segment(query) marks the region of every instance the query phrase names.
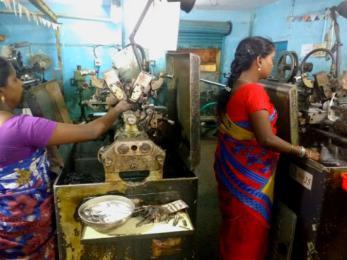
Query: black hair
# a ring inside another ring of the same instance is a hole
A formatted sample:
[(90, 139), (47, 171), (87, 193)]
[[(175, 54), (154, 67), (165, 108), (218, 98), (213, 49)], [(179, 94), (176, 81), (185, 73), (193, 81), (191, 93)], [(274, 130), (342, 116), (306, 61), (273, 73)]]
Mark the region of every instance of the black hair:
[(248, 37), (242, 40), (238, 45), (236, 49), (234, 59), (231, 64), (230, 75), (228, 79), (227, 88), (222, 89), (219, 93), (217, 101), (217, 111), (219, 118), (226, 111), (226, 107), (231, 94), (231, 89), (236, 80), (239, 78), (242, 72), (248, 70), (251, 66), (254, 60), (258, 57), (264, 58), (273, 52), (275, 48), (273, 42), (265, 38), (257, 36), (252, 37)]
[(0, 57), (0, 87), (5, 87), (7, 84), (8, 77), (9, 77), (12, 72), (13, 74), (14, 69), (11, 63), (6, 59), (2, 57)]

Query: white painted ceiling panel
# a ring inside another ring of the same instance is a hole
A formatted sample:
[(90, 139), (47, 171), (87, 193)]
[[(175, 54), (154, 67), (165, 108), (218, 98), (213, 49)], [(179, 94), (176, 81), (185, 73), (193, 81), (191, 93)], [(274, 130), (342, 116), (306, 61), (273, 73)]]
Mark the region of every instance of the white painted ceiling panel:
[(264, 5), (272, 3), (278, 1), (276, 0), (196, 0), (195, 4), (194, 9), (201, 9), (228, 10), (237, 10), (252, 9), (263, 6)]
[[(279, 0), (196, 0), (195, 4), (194, 9), (211, 10), (238, 10), (253, 9), (268, 4), (278, 1)], [(81, 4), (81, 0), (42, 0), (49, 5), (54, 4), (62, 4), (66, 5)], [(118, 2), (113, 0), (87, 0), (89, 5), (101, 5), (105, 6), (111, 5), (112, 2)], [(28, 0), (20, 0), (23, 2), (28, 2)], [(166, 1), (164, 0), (157, 0), (160, 1)], [(140, 0), (145, 1), (146, 0)], [(123, 0), (126, 1), (128, 0)]]

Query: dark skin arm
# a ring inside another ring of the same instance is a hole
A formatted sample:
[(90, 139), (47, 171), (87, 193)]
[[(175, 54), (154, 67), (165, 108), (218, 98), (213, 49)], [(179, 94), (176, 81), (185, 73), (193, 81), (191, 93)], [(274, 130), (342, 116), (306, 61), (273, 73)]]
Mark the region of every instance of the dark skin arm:
[(116, 106), (110, 109), (106, 115), (102, 117), (90, 122), (86, 124), (82, 124), (78, 125), (63, 123), (58, 123), (47, 145), (54, 145), (71, 143), (87, 141), (96, 139), (108, 130), (119, 116), (123, 112), (130, 109), (131, 105), (124, 101), (120, 101)]
[[(258, 143), (277, 152), (291, 154), (300, 155), (300, 148), (292, 145), (279, 137), (273, 134), (270, 122), (268, 121), (269, 114), (267, 110), (261, 110), (250, 114), (251, 123)], [(315, 151), (306, 148), (306, 157), (313, 160), (319, 160), (320, 155)]]

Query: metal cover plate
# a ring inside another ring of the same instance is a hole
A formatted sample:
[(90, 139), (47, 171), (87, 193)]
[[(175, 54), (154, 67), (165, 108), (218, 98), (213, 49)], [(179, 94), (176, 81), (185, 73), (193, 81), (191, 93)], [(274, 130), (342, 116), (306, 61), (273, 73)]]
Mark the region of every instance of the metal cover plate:
[(262, 82), (266, 90), (270, 97), (271, 101), (274, 105), (278, 113), (279, 118), (277, 123), (278, 135), (285, 140), (295, 145), (299, 144), (298, 114), (298, 106), (297, 99), (298, 101), (297, 89), (295, 85), (266, 80)]
[(170, 53), (166, 55), (167, 65), (167, 73), (174, 75), (174, 79), (168, 82), (168, 103), (169, 117), (179, 122), (182, 127), (182, 135), (184, 140), (180, 146), (179, 154), (191, 170), (196, 166), (197, 166), (200, 160), (200, 114), (199, 110), (200, 106), (200, 89), (199, 85), (200, 73), (200, 57), (191, 53)]

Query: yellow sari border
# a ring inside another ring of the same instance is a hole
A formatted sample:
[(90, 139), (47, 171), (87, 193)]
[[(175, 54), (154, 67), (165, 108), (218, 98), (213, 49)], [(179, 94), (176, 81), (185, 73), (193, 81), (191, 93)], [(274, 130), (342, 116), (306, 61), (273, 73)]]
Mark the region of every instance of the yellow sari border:
[(219, 131), (224, 134), (226, 134), (232, 137), (237, 140), (242, 141), (253, 140), (255, 137), (253, 133), (245, 129), (240, 127), (237, 125), (232, 121), (231, 120), (227, 114), (226, 114), (222, 117), (222, 121), (219, 127)]

